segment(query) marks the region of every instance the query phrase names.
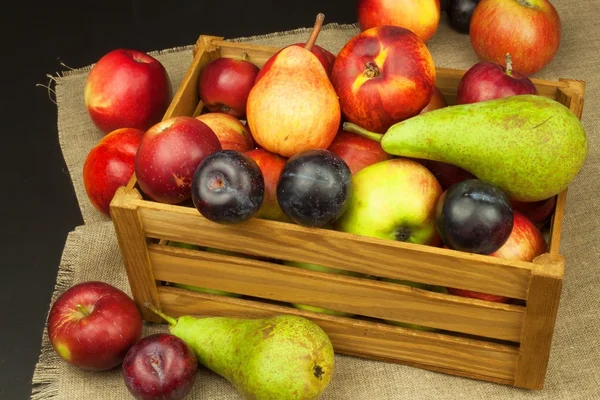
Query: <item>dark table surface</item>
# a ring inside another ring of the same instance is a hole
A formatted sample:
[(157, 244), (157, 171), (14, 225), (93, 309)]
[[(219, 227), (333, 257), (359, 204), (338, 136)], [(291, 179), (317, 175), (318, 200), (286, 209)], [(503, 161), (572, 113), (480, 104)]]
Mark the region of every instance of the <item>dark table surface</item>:
[(2, 153), (0, 159), (2, 175), (2, 203), (1, 236), (2, 250), (0, 302), (2, 321), (0, 341), (0, 399), (29, 399), (33, 371), (38, 358), (44, 325), (67, 233), (83, 223), (68, 173), (58, 144), (56, 107), (50, 100), (46, 89), (35, 84), (48, 84), (47, 74), (55, 75), (65, 69), (60, 63), (76, 68), (92, 64), (108, 51), (118, 47), (126, 47), (149, 51), (193, 44), (201, 33), (223, 36), (231, 38), (288, 30), (312, 25), (317, 12), (325, 13), (325, 22), (356, 23), (355, 1), (268, 1), (264, 0), (192, 1), (161, 1), (138, 0), (68, 1), (58, 2), (11, 2), (2, 7), (0, 28), (2, 40), (2, 102), (1, 111)]

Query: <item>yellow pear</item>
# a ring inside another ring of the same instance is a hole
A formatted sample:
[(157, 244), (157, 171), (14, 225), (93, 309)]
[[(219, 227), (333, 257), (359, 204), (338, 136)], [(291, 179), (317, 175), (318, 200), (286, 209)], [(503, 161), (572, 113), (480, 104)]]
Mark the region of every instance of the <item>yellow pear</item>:
[(262, 72), (262, 77), (258, 80), (250, 91), (247, 103), (247, 121), (254, 139), (261, 147), (285, 157), (290, 157), (303, 150), (329, 147), (340, 127), (341, 115), (338, 97), (321, 62), (310, 50), (313, 46), (323, 21), (323, 17), (320, 13), (312, 33), (305, 47), (295, 46), (286, 47), (275, 55), (267, 70)]

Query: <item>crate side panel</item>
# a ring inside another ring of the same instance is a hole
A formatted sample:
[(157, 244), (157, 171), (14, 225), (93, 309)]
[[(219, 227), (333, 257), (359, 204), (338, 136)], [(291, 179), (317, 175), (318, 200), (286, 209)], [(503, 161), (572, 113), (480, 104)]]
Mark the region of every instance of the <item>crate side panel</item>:
[(304, 304), (370, 317), (414, 324), (485, 337), (516, 342), (520, 340), (524, 315), (524, 307), (494, 303), (431, 292), (398, 284), (311, 271), (300, 268), (279, 265), (261, 261), (201, 251), (196, 251), (151, 244), (149, 251), (155, 277), (159, 280), (209, 288), (255, 297), (289, 303)]
[(278, 259), (310, 263), (382, 277), (472, 290), (525, 300), (531, 275), (532, 264), (426, 246), (407, 244), (389, 240), (371, 238), (329, 230), (306, 228), (298, 225), (257, 219), (253, 219), (234, 226), (214, 223), (204, 218), (194, 209), (146, 202), (140, 213), (146, 234), (152, 237), (189, 243)]
[(416, 331), (370, 322), (337, 317), (243, 299), (234, 299), (205, 294), (199, 294), (180, 289), (161, 287), (159, 293), (163, 310), (170, 315), (222, 316), (240, 318), (263, 318), (283, 314), (299, 315), (315, 322), (327, 332), (332, 341), (336, 352), (355, 355), (362, 357), (387, 360), (395, 362), (406, 363), (423, 368), (437, 370), (452, 374), (494, 381), (501, 383), (509, 383), (513, 382), (518, 349), (515, 347), (468, 339), (455, 338), (440, 334)]

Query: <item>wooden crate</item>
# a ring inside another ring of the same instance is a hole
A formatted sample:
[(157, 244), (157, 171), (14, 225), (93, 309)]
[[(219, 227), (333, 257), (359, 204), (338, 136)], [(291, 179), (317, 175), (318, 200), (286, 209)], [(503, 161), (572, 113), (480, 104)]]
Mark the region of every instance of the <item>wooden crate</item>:
[[(146, 321), (161, 322), (142, 305), (147, 301), (171, 315), (261, 317), (284, 313), (299, 315), (313, 320), (328, 333), (338, 353), (404, 364), (425, 369), (530, 389), (541, 389), (544, 383), (564, 274), (565, 258), (559, 254), (561, 227), (567, 192), (559, 193), (549, 233), (549, 251), (531, 262), (518, 262), (421, 245), (403, 243), (255, 218), (237, 225), (221, 225), (205, 219), (191, 205), (167, 205), (145, 199), (133, 178), (128, 186), (120, 188), (111, 205), (112, 216), (133, 296)], [(219, 57), (241, 58), (244, 53), (250, 61), (261, 67), (277, 48), (227, 42), (218, 37), (200, 36), (194, 49), (193, 61), (164, 118), (182, 115), (195, 116), (204, 110), (198, 95), (198, 78), (203, 66)], [(170, 240), (271, 258), (311, 263), (382, 277), (460, 288), (510, 297), (519, 300), (514, 304), (502, 304), (432, 292), (382, 281), (329, 274), (285, 266), (280, 263), (168, 246)], [(584, 98), (584, 82), (566, 79), (555, 81), (534, 80), (541, 95), (555, 99), (567, 106), (580, 117)], [(464, 71), (437, 67), (437, 84), (450, 105), (455, 103), (456, 88)], [(173, 282), (227, 291), (243, 295), (239, 298), (205, 294), (172, 287), (164, 282)], [(293, 308), (290, 303), (306, 304), (359, 315), (355, 317), (332, 316)], [(389, 325), (385, 319), (437, 328), (437, 333)]]

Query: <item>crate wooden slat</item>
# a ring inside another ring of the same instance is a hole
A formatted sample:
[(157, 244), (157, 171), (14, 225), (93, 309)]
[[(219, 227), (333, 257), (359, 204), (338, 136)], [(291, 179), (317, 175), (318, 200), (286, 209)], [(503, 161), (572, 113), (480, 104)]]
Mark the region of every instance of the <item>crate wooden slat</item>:
[[(525, 300), (531, 276), (531, 264), (505, 260), (496, 260), (489, 257), (460, 253), (446, 249), (418, 246), (372, 238), (360, 237), (342, 232), (314, 229), (274, 221), (256, 220), (234, 226), (216, 224), (204, 218), (194, 209), (178, 210), (178, 207), (154, 203), (140, 209), (145, 232), (149, 236), (262, 256), (310, 263), (388, 278), (430, 283), (443, 286), (458, 287)], [(406, 250), (400, 253), (397, 249)]]
[[(261, 317), (284, 313), (300, 315), (315, 321), (329, 334), (337, 352), (529, 389), (543, 388), (566, 262), (560, 253), (561, 227), (567, 199), (567, 189), (558, 195), (549, 231), (548, 251), (532, 262), (519, 262), (444, 249), (366, 237), (324, 229), (312, 229), (289, 223), (254, 219), (235, 225), (216, 224), (204, 218), (191, 206), (160, 204), (143, 198), (134, 176), (128, 186), (119, 189), (111, 205), (111, 211), (134, 299), (148, 321), (157, 320), (142, 307), (145, 300), (172, 315)], [(192, 62), (164, 118), (182, 115), (196, 116), (204, 111), (198, 95), (198, 80), (203, 66), (219, 57), (244, 58), (261, 67), (278, 48), (227, 42), (222, 37), (201, 35), (194, 49)], [(278, 260), (299, 261), (367, 274), (372, 277), (397, 279), (465, 289), (515, 298), (515, 304), (502, 304), (435, 293), (377, 280), (334, 275), (281, 265)], [(585, 82), (567, 79), (552, 81), (533, 79), (540, 95), (555, 99), (568, 107), (580, 118), (583, 109)], [(436, 84), (450, 105), (455, 104), (457, 84), (465, 71), (438, 67)], [(268, 258), (264, 260), (166, 246), (170, 240)], [(242, 294), (242, 298), (210, 295), (172, 287), (169, 283), (181, 283)], [(291, 301), (356, 314), (354, 318), (331, 316), (290, 307)], [(437, 333), (399, 327), (385, 323), (386, 319), (439, 328)]]
[[(517, 342), (520, 340), (524, 315), (524, 307), (514, 305), (496, 304), (426, 291), (397, 284), (309, 271), (298, 268), (278, 265), (266, 262), (212, 253), (157, 245), (150, 247), (150, 259), (154, 267), (155, 277), (160, 280), (199, 286), (207, 285), (212, 288), (266, 299), (317, 306), (372, 317), (429, 326), (436, 328)], [(322, 292), (319, 297), (314, 296), (314, 288), (317, 283)]]

